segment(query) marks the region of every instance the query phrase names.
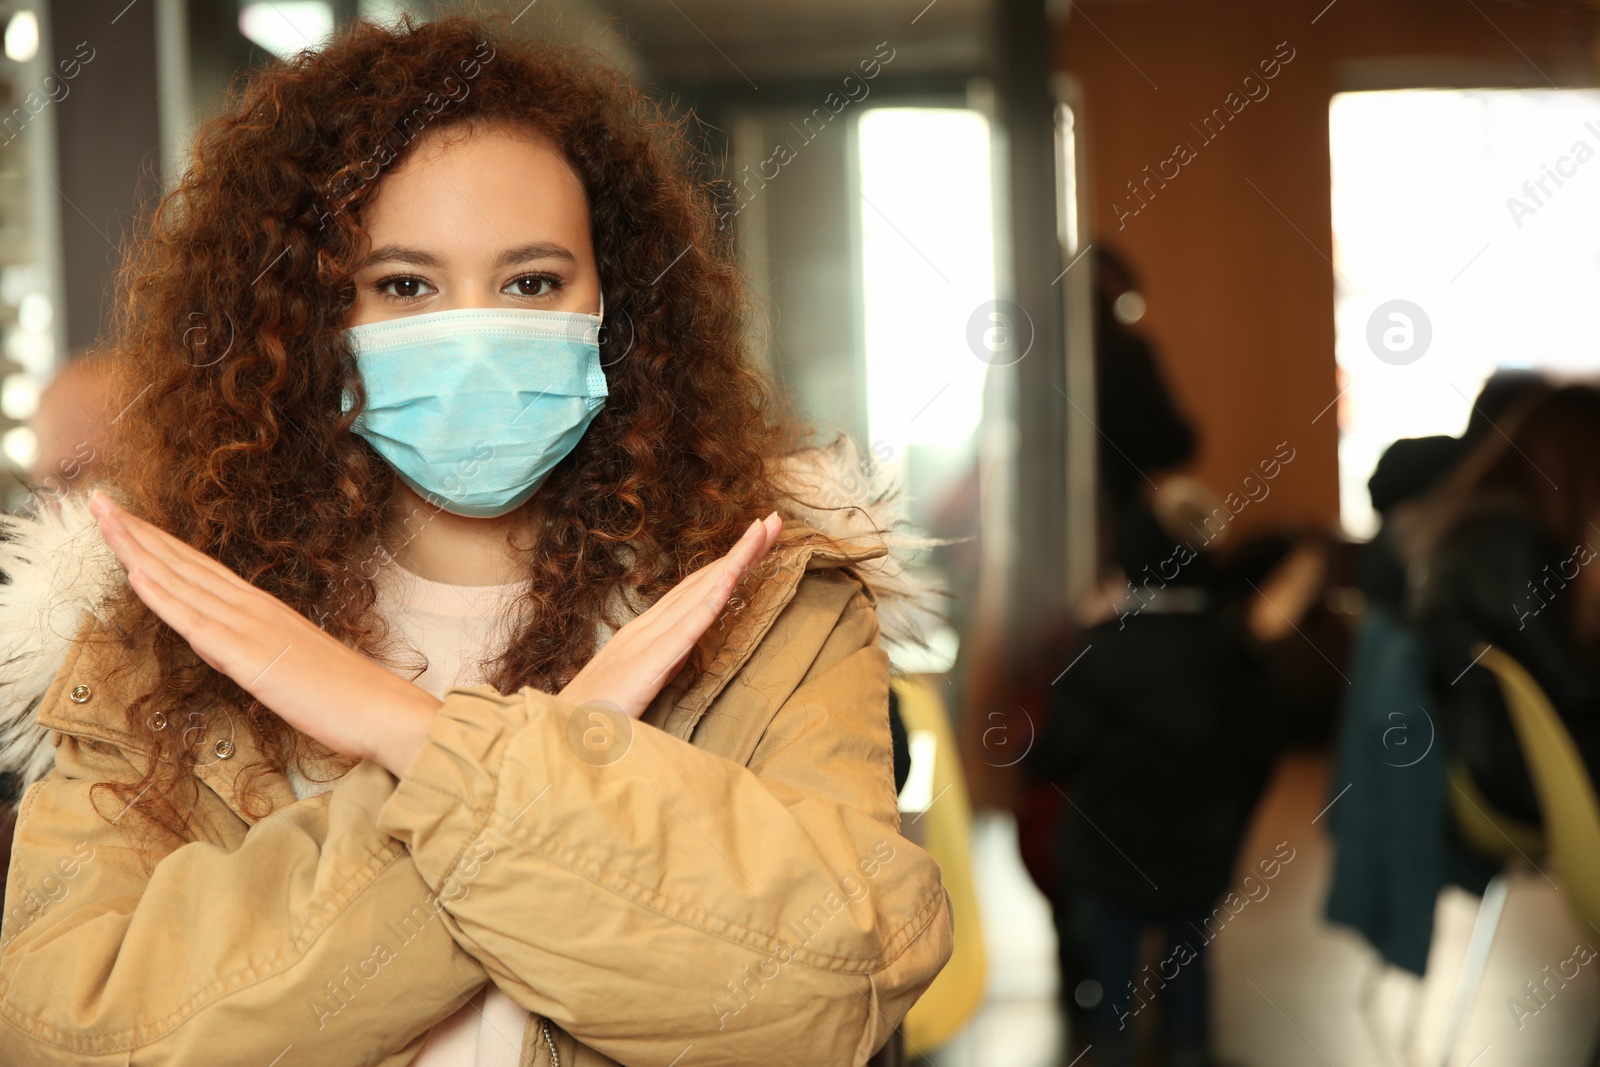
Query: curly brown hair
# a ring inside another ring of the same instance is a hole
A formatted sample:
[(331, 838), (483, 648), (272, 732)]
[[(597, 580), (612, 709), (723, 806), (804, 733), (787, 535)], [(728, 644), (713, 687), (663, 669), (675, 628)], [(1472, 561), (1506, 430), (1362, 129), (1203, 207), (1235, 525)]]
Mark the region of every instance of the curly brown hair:
[[(366, 250), (360, 215), (382, 176), (403, 161), (418, 134), (465, 122), (529, 126), (559, 145), (586, 188), (609, 325), (601, 347), (610, 395), (586, 434), (534, 498), (541, 521), (539, 552), (525, 556), (528, 587), (518, 606), (521, 627), (493, 667), (490, 683), (503, 693), (526, 685), (556, 693), (595, 652), (597, 620), (619, 627), (610, 598), (622, 591), (647, 604), (729, 549), (752, 520), (780, 506), (774, 463), (812, 433), (746, 355), (749, 300), (688, 123), (583, 47), (518, 41), (500, 19), (457, 16), (421, 23), (350, 22), (327, 47), (266, 66), (235, 83), (221, 112), (199, 129), (182, 179), (140, 221), (120, 274), (112, 340), (120, 421), (106, 477), (125, 506), (284, 601), (357, 650), (381, 660), (386, 629), (375, 613), (374, 576), (396, 474), (351, 427), (366, 398), (341, 328), (357, 294), (352, 279)], [(193, 776), (192, 730), (151, 730), (148, 723), (202, 715), (252, 730), (267, 758), (245, 780), (322, 749), (196, 656), (185, 640), (125, 588), (116, 597), (111, 630), (128, 650), (153, 648), (155, 684), (127, 710), (128, 725), (156, 750), (140, 782), (114, 788), (116, 812), (146, 792), (145, 814), (176, 833), (186, 821), (173, 789)], [(708, 665), (702, 646), (682, 669), (690, 680)], [(345, 388), (358, 402), (341, 414)], [(831, 539), (799, 527), (796, 537)]]

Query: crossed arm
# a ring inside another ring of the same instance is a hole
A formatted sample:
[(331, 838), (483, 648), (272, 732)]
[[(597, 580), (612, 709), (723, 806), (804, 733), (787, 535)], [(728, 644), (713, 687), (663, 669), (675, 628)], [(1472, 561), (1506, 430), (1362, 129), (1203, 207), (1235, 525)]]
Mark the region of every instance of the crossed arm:
[[(199, 791), (192, 839), (170, 842), (148, 865), (133, 841), (90, 802), (93, 782), (135, 778), (130, 756), (111, 743), (62, 734), (54, 772), (23, 798), (4, 928), (0, 928), (0, 1011), (8, 1063), (127, 1063), (130, 1052), (182, 1062), (262, 1064), (290, 1050), (310, 1062), (405, 1065), (425, 1032), (491, 978), (526, 1008), (547, 1015), (584, 1042), (625, 1062), (668, 1062), (692, 1045), (697, 1063), (865, 1062), (950, 956), (950, 909), (935, 863), (897, 834), (892, 784), (888, 781), (887, 668), (871, 606), (857, 594), (839, 614), (799, 688), (784, 695), (747, 767), (640, 724), (626, 759), (602, 767), (577, 758), (564, 733), (578, 702), (528, 689), (505, 696), (484, 685), (449, 691), (397, 775), (370, 753), (331, 793), (287, 806), (247, 828), (213, 792)], [(651, 643), (670, 669), (677, 652), (665, 627)]]

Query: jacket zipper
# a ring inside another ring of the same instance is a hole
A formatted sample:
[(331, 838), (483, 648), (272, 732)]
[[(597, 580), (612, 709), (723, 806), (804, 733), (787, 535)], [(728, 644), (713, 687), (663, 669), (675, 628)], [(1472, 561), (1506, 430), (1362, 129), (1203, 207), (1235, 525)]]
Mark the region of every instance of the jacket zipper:
[(549, 1051), (552, 1067), (559, 1067), (561, 1063), (557, 1049), (551, 1033), (549, 1018), (541, 1018), (541, 1033)]

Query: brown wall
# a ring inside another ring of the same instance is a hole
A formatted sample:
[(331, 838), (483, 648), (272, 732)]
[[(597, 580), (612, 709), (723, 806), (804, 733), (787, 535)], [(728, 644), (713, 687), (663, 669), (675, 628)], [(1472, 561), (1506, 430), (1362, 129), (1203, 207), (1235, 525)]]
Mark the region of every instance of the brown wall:
[[(1600, 14), (1573, 6), (1511, 6), (1498, 0), (1339, 0), (1319, 16), (1326, 0), (1286, 3), (1264, 0), (1078, 0), (1058, 40), (1057, 65), (1075, 75), (1082, 85), (1089, 182), (1088, 240), (1117, 249), (1140, 271), (1150, 310), (1138, 326), (1158, 345), (1172, 387), (1202, 433), (1202, 453), (1190, 471), (1220, 493), (1232, 491), (1284, 440), (1297, 451), (1264, 500), (1247, 506), (1236, 520), (1240, 530), (1278, 522), (1335, 523), (1338, 517), (1336, 408), (1316, 417), (1339, 394), (1334, 357), (1332, 252), (1327, 114), (1331, 94), (1349, 89), (1463, 85), (1531, 87), (1593, 86)], [(1278, 51), (1293, 56), (1245, 105), (1244, 79)], [(1232, 92), (1238, 113), (1208, 141), (1194, 128)], [(1155, 174), (1182, 141), (1195, 153), (1163, 187), (1146, 173)], [(1133, 216), (1118, 212), (1141, 207), (1125, 183), (1138, 181), (1147, 203)], [(1397, 185), (1396, 195), (1426, 195), (1426, 188)]]

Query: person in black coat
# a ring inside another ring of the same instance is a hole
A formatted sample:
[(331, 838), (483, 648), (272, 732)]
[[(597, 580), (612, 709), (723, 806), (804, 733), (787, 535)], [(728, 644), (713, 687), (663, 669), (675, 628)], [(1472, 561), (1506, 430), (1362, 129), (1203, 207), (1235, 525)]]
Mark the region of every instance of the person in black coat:
[[(1214, 908), (1230, 883), (1237, 853), (1267, 776), (1276, 744), (1269, 676), (1218, 602), (1212, 562), (1204, 553), (1166, 536), (1155, 521), (1134, 519), (1117, 542), (1118, 561), (1129, 578), (1128, 596), (1114, 616), (1083, 631), (1074, 662), (1052, 687), (1050, 715), (1025, 764), (1030, 775), (1053, 782), (1068, 799), (1058, 837), (1058, 868), (1071, 904), (1065, 936), (1077, 937), (1088, 949), (1100, 997), (1087, 1036), (1102, 1067), (1131, 1063), (1135, 1019), (1152, 1000), (1158, 1002), (1166, 1064), (1208, 1064), (1206, 945), (1219, 928)], [(1146, 926), (1163, 927), (1166, 943), (1160, 975), (1134, 972), (1139, 940)]]

